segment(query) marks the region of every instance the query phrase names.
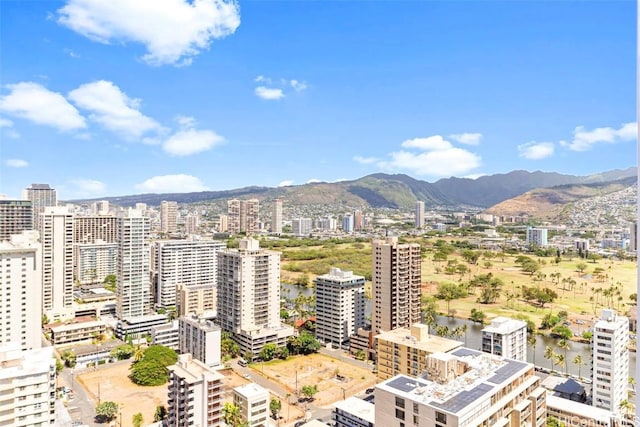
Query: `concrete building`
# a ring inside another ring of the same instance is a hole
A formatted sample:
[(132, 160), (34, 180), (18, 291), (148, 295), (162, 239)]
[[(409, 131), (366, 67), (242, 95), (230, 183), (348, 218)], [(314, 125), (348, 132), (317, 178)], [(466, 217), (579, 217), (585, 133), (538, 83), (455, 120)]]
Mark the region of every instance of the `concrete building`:
[(199, 218), (197, 214), (189, 214), (185, 216), (184, 228), (185, 234), (189, 235), (193, 235), (198, 233), (199, 223)]
[(375, 417), (376, 425), (387, 427), (413, 426), (460, 427), (464, 426), (495, 427), (517, 426), (540, 427), (547, 425), (546, 391), (539, 386), (540, 380), (534, 373), (534, 365), (510, 359), (504, 359), (466, 348), (460, 348), (450, 353), (436, 353), (427, 358), (427, 379), (398, 375), (377, 385), (375, 391)]
[(216, 313), (217, 299), (217, 287), (213, 285), (199, 285), (195, 286), (177, 285), (176, 308), (179, 317), (184, 316), (194, 315), (198, 317), (207, 317), (212, 316)]
[(10, 240), (10, 236), (16, 234), (20, 234), (22, 231), (34, 229), (33, 218), (33, 210), (31, 201), (23, 200), (4, 200), (0, 199), (0, 241), (6, 240)]
[(617, 421), (617, 417), (611, 412), (607, 410), (599, 408), (595, 408), (589, 405), (553, 395), (548, 393), (546, 399), (548, 416), (553, 416), (566, 426), (583, 426), (606, 427), (619, 427), (621, 424)]
[(354, 223), (354, 231), (362, 231), (364, 228), (365, 222), (364, 224), (364, 219), (363, 214), (361, 210), (356, 209), (353, 213)]
[(161, 232), (171, 234), (176, 233), (177, 229), (177, 213), (178, 207), (177, 202), (173, 201), (162, 201), (160, 207), (160, 228)]
[(524, 321), (503, 317), (497, 317), (492, 319), (490, 324), (482, 329), (482, 350), (483, 352), (526, 362), (527, 348), (527, 325)]
[(580, 254), (587, 253), (590, 249), (590, 241), (587, 239), (576, 239), (575, 242), (575, 250)]
[(166, 427), (180, 427), (197, 426), (218, 427), (222, 425), (222, 412), (221, 405), (223, 389), (224, 376), (212, 370), (200, 361), (193, 359), (189, 353), (179, 355), (177, 364), (169, 366), (170, 378), (168, 389), (168, 416), (166, 422)]
[(356, 397), (350, 397), (345, 400), (339, 401), (334, 404), (334, 408), (332, 414), (332, 418), (335, 427), (375, 427), (375, 408), (374, 404), (358, 398)]
[(219, 217), (218, 231), (222, 233), (228, 232), (229, 230), (229, 219), (228, 215), (221, 214)]
[(409, 328), (420, 321), (421, 307), (421, 253), (419, 244), (402, 244), (398, 243), (397, 237), (389, 237), (385, 240), (373, 240), (372, 245), (372, 290), (373, 294), (372, 313), (372, 333), (376, 335), (384, 331), (388, 331), (398, 328)]
[(268, 390), (255, 383), (250, 383), (245, 385), (237, 387), (233, 389), (233, 403), (238, 406), (241, 418), (245, 421), (249, 427), (268, 427), (269, 408), (270, 398)]
[(105, 322), (98, 320), (93, 321), (83, 321), (75, 323), (63, 324), (56, 325), (49, 328), (52, 345), (60, 345), (92, 341), (97, 336), (107, 334), (108, 328)]
[(73, 244), (86, 243), (95, 243), (99, 241), (107, 243), (116, 243), (117, 239), (117, 220), (115, 216), (103, 215), (98, 216), (74, 216), (74, 237)]
[(56, 190), (51, 188), (48, 184), (31, 184), (31, 186), (23, 190), (22, 196), (23, 200), (28, 200), (32, 202), (33, 213), (32, 222), (36, 229), (40, 230), (40, 224), (39, 215), (43, 212), (45, 207), (53, 207), (57, 206), (57, 199)]
[(154, 242), (153, 279), (156, 291), (155, 300), (158, 307), (170, 307), (176, 305), (176, 293), (178, 284), (188, 287), (204, 285), (215, 285), (217, 281), (217, 253), (226, 248), (226, 242), (211, 240), (201, 240), (192, 239), (188, 240), (162, 240)]
[(41, 222), (40, 231), (40, 239), (42, 246), (42, 304), (43, 312), (52, 320), (65, 318), (73, 303), (73, 290), (74, 286), (73, 267), (73, 213), (64, 207), (46, 207), (40, 215)]
[(333, 231), (337, 229), (337, 222), (335, 218), (331, 217), (327, 217), (325, 218), (318, 218), (316, 221), (316, 228), (317, 228), (324, 231)]
[(282, 199), (274, 199), (272, 210), (273, 208), (272, 214), (271, 229), (272, 233), (280, 234), (282, 233), (283, 215), (283, 203)]
[(613, 413), (620, 413), (619, 403), (627, 398), (627, 393), (629, 373), (629, 354), (627, 349), (629, 338), (629, 323), (626, 317), (618, 315), (611, 309), (603, 309), (600, 318), (593, 327), (592, 350), (592, 402), (593, 406), (611, 411)]
[(248, 235), (256, 233), (259, 231), (259, 203), (258, 199), (240, 200), (234, 199), (227, 202), (228, 206), (228, 217), (229, 221), (228, 228), (228, 232), (236, 234), (244, 231)]
[(150, 328), (151, 343), (155, 345), (161, 345), (172, 349), (178, 352), (180, 347), (179, 324), (179, 320), (173, 320), (173, 321), (159, 325), (154, 326)]
[(526, 232), (526, 239), (525, 244), (531, 247), (546, 247), (548, 244), (547, 238), (548, 230), (544, 228), (539, 228), (527, 227)]
[(5, 345), (12, 342), (17, 343), (22, 350), (37, 349), (41, 347), (42, 286), (41, 277), (41, 247), (38, 241), (38, 232), (32, 230), (11, 236), (11, 241), (0, 241), (0, 301), (2, 301), (2, 308), (0, 312), (0, 345)]
[(400, 374), (416, 377), (423, 375), (427, 369), (427, 356), (436, 353), (447, 353), (462, 346), (461, 342), (430, 334), (428, 325), (416, 323), (410, 329), (400, 328), (381, 333), (375, 337), (377, 341), (377, 359), (378, 381), (386, 380)]
[(354, 218), (352, 214), (351, 213), (347, 213), (343, 216), (342, 221), (342, 228), (343, 232), (348, 233), (353, 233), (354, 231)]
[(130, 209), (120, 213), (117, 219), (118, 248), (117, 267), (117, 285), (116, 294), (117, 300), (116, 313), (119, 320), (123, 320), (146, 315), (150, 312), (150, 264), (149, 235), (150, 229), (149, 218), (143, 216), (141, 211)]
[(107, 276), (116, 274), (117, 268), (117, 244), (98, 241), (94, 243), (86, 243), (74, 244), (74, 278), (76, 282), (82, 285), (100, 283), (102, 283)]
[(425, 223), (425, 205), (423, 201), (417, 201), (416, 203), (414, 217), (415, 221), (414, 224), (416, 228), (423, 228)]
[(637, 230), (638, 226), (637, 221), (634, 221), (630, 226), (629, 251), (631, 252), (635, 252), (637, 251), (638, 243), (638, 234)]
[(153, 327), (164, 325), (168, 323), (168, 319), (166, 314), (150, 314), (148, 315), (138, 316), (122, 319), (117, 322), (116, 327), (115, 334), (118, 339), (125, 340), (129, 338), (137, 342), (141, 342), (145, 339), (145, 335), (150, 334)]
[(250, 352), (256, 356), (265, 344), (271, 342), (279, 346), (285, 345), (287, 340), (293, 333), (293, 327), (280, 323), (280, 253), (261, 249), (257, 240), (249, 238), (239, 241), (239, 249), (228, 249), (218, 252), (218, 275), (217, 320), (224, 331), (230, 332), (241, 347), (242, 353)]
[(322, 342), (329, 343), (347, 349), (349, 342), (349, 336), (356, 334), (358, 329), (365, 326), (365, 309), (366, 301), (364, 288), (365, 284), (365, 277), (355, 275), (350, 271), (344, 271), (337, 268), (331, 268), (329, 273), (317, 277), (314, 281), (316, 285), (316, 338)]
[(311, 233), (312, 229), (312, 218), (297, 218), (292, 220), (292, 234), (299, 236), (307, 236)]
[(194, 317), (181, 317), (178, 322), (179, 336), (179, 353), (190, 353), (194, 359), (196, 359), (211, 367), (219, 366), (221, 363), (221, 329), (211, 321)]
[(47, 347), (21, 351), (18, 342), (0, 346), (0, 409), (0, 426), (23, 427), (35, 427), (52, 425), (55, 421), (55, 385), (56, 374), (53, 347)]

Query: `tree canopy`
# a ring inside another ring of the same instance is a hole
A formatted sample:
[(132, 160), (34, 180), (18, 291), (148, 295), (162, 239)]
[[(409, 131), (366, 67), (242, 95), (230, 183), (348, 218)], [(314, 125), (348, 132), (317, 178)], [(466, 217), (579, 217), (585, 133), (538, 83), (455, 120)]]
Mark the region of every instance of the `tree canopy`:
[(153, 345), (145, 350), (142, 359), (133, 364), (131, 370), (129, 377), (135, 384), (146, 386), (156, 386), (164, 384), (168, 381), (169, 375), (167, 367), (177, 362), (177, 353), (170, 348), (158, 345)]

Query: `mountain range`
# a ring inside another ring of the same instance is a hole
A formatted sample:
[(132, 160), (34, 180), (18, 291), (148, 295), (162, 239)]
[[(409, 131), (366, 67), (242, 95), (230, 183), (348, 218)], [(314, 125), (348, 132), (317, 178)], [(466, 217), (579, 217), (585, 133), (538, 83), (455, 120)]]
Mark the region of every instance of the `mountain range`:
[(169, 200), (184, 204), (240, 198), (257, 198), (262, 201), (280, 197), (293, 205), (329, 204), (353, 207), (361, 207), (403, 209), (411, 209), (417, 200), (423, 200), (427, 206), (488, 208), (532, 190), (570, 185), (597, 186), (612, 182), (631, 183), (637, 175), (637, 168), (632, 167), (622, 170), (615, 170), (584, 176), (567, 175), (553, 172), (530, 171), (518, 170), (503, 174), (486, 175), (475, 179), (451, 177), (431, 183), (416, 179), (404, 174), (392, 174), (376, 173), (354, 180), (329, 183), (324, 182), (274, 188), (253, 186), (230, 190), (181, 193), (143, 194), (87, 200), (77, 200), (73, 202), (89, 202), (97, 200), (108, 200), (115, 205), (124, 206), (132, 206), (136, 203), (146, 203), (153, 206), (159, 205), (162, 200)]

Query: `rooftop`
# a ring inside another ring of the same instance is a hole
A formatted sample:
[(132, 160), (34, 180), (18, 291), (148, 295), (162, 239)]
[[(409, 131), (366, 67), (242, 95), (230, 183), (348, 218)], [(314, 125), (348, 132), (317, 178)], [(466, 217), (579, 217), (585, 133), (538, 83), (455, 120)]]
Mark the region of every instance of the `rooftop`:
[(259, 397), (269, 393), (268, 390), (255, 383), (249, 383), (244, 385), (234, 388), (234, 392), (248, 399), (255, 397)]
[(521, 329), (526, 328), (526, 322), (519, 320), (509, 318), (505, 317), (497, 317), (491, 320), (491, 324), (482, 329), (482, 332), (501, 334), (501, 335), (512, 333)]
[(608, 423), (611, 419), (612, 413), (608, 410), (563, 398), (549, 394), (547, 394), (546, 400), (548, 408), (552, 408), (564, 413), (574, 414), (579, 417), (586, 419), (590, 419), (597, 420)]
[(335, 408), (343, 411), (353, 415), (361, 419), (371, 423), (375, 423), (375, 405), (359, 398), (353, 397), (349, 397), (348, 399), (341, 401), (335, 402)]
[(412, 335), (410, 330), (405, 328), (399, 328), (386, 332), (382, 332), (375, 337), (379, 340), (384, 340), (395, 344), (399, 344), (425, 351), (427, 353), (436, 353), (440, 352), (445, 353), (462, 346), (464, 344), (458, 341), (434, 335), (426, 334), (427, 336), (421, 340)]

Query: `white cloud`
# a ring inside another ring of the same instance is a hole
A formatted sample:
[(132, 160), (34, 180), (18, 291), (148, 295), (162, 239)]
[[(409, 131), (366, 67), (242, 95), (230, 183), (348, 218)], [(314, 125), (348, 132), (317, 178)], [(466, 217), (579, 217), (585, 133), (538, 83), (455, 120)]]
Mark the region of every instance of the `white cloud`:
[(553, 155), (555, 147), (553, 143), (549, 142), (537, 142), (533, 141), (525, 144), (518, 145), (519, 156), (527, 159), (534, 160), (538, 160), (543, 159), (549, 157)]
[(278, 187), (283, 187), (290, 186), (294, 185), (294, 181), (290, 180), (282, 180), (278, 185)]
[(573, 132), (573, 140), (569, 143), (563, 141), (562, 145), (567, 147), (573, 151), (586, 151), (591, 149), (595, 144), (602, 143), (614, 143), (624, 141), (631, 141), (637, 139), (637, 122), (622, 124), (620, 128), (616, 129), (609, 127), (598, 128), (591, 130), (587, 130), (582, 126), (576, 127)]
[(482, 138), (482, 134), (478, 133), (464, 133), (460, 134), (455, 134), (449, 135), (450, 138), (460, 143), (468, 145), (478, 145)]
[(64, 51), (66, 53), (71, 57), (76, 59), (81, 57), (80, 56), (80, 55), (71, 49), (69, 48), (65, 48)]
[(263, 99), (268, 100), (279, 100), (285, 96), (282, 89), (276, 88), (268, 88), (264, 86), (259, 86), (255, 88), (255, 95)]
[(224, 138), (212, 131), (207, 130), (186, 129), (177, 132), (162, 144), (165, 152), (177, 156), (187, 156), (212, 149), (214, 147), (223, 143)]
[(352, 158), (354, 159), (353, 160), (361, 164), (371, 164), (376, 162), (380, 160), (379, 159), (375, 157), (371, 157), (356, 156)]
[(75, 193), (84, 196), (97, 196), (105, 194), (106, 189), (106, 185), (100, 181), (96, 180), (86, 179), (77, 179), (69, 181), (76, 189)]
[(294, 90), (298, 92), (305, 91), (303, 90), (307, 89), (307, 84), (304, 82), (299, 81), (294, 79), (291, 79), (289, 83)]
[(20, 134), (12, 128), (14, 123), (10, 120), (2, 118), (0, 118), (0, 129), (4, 129), (3, 134), (10, 138), (15, 139), (19, 138)]
[(178, 124), (179, 124), (181, 128), (185, 128), (189, 129), (194, 127), (195, 126), (197, 122), (196, 122), (195, 118), (189, 116), (178, 115), (175, 119)]
[(451, 143), (447, 141), (440, 135), (429, 136), (431, 137), (421, 138), (417, 138), (409, 140), (404, 141), (400, 146), (407, 148), (415, 148), (423, 150), (446, 150), (452, 148)]
[(272, 79), (264, 76), (262, 75), (258, 75), (254, 80), (254, 82), (258, 83), (263, 82), (263, 83), (272, 84)]
[(193, 175), (179, 174), (174, 175), (170, 175), (156, 176), (148, 179), (142, 183), (138, 184), (135, 186), (137, 190), (152, 193), (180, 193), (206, 191), (209, 189), (201, 182), (201, 180)]
[(161, 126), (154, 120), (146, 116), (139, 111), (140, 105), (140, 100), (130, 98), (114, 84), (108, 81), (101, 80), (82, 85), (69, 93), (69, 97), (78, 107), (91, 111), (90, 118), (99, 123), (107, 129), (116, 133), (128, 139), (139, 139), (145, 134), (151, 131), (158, 132), (162, 131)]
[(233, 34), (240, 24), (239, 4), (232, 0), (134, 0), (67, 0), (66, 5), (58, 10), (58, 23), (92, 40), (103, 43), (134, 41), (145, 45), (147, 52), (141, 59), (152, 65), (172, 64), (177, 65), (189, 65), (193, 57), (208, 49), (212, 41)]
[(13, 126), (13, 122), (10, 120), (2, 118), (0, 118), (0, 128), (9, 128)]
[(4, 163), (9, 167), (18, 168), (22, 168), (30, 166), (29, 165), (27, 161), (20, 159), (9, 159)]
[(347, 181), (349, 181), (349, 179), (348, 178), (338, 178), (331, 182), (336, 183)]
[(321, 183), (322, 181), (318, 179), (314, 178), (312, 178), (308, 180), (307, 179), (306, 184), (318, 183)]
[(21, 82), (5, 86), (11, 91), (8, 95), (0, 97), (0, 110), (17, 117), (23, 118), (38, 124), (50, 126), (62, 131), (68, 131), (86, 128), (85, 120), (74, 106), (69, 103), (61, 94), (50, 91), (38, 83), (30, 82)]

